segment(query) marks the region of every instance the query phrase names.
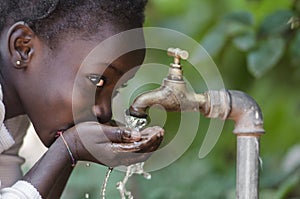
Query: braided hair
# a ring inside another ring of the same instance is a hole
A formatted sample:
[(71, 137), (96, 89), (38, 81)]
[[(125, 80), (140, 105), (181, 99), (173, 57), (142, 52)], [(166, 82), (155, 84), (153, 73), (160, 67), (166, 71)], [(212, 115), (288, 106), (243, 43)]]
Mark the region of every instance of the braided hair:
[(59, 40), (60, 33), (66, 33), (69, 35), (79, 35), (91, 35), (102, 29), (101, 28), (106, 23), (111, 23), (123, 27), (132, 28), (141, 26), (144, 20), (144, 10), (147, 0), (0, 0), (0, 31), (2, 31), (5, 26), (9, 26), (18, 21), (23, 21), (28, 24), (31, 29), (51, 47), (56, 46), (54, 41)]

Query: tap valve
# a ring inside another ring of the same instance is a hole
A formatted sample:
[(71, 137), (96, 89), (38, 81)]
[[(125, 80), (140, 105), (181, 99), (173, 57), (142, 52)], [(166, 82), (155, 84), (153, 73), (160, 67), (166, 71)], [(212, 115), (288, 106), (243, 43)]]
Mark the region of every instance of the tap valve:
[(174, 58), (174, 63), (171, 64), (171, 67), (177, 68), (181, 69), (180, 60), (180, 59), (187, 60), (189, 56), (189, 53), (187, 51), (179, 49), (180, 48), (168, 48), (167, 53), (169, 56), (173, 56)]
[(168, 80), (183, 81), (183, 75), (182, 68), (180, 63), (180, 59), (186, 60), (188, 58), (189, 54), (187, 51), (179, 49), (180, 48), (168, 48), (167, 53), (170, 56), (174, 57), (174, 63), (171, 63), (170, 66), (169, 73), (167, 78)]

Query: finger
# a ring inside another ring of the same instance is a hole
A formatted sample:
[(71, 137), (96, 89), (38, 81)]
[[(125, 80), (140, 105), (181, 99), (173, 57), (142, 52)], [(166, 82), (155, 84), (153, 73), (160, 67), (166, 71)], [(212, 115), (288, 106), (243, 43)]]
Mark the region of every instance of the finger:
[(158, 127), (150, 127), (142, 131), (142, 136), (141, 140), (133, 143), (113, 143), (112, 146), (113, 150), (119, 152), (137, 152), (142, 153), (147, 152), (151, 152), (157, 149), (161, 143), (163, 139), (164, 131), (162, 128)]
[(160, 145), (163, 139), (164, 134), (164, 130), (161, 128), (156, 126), (151, 129), (146, 129), (143, 131), (142, 132), (142, 141), (140, 144), (139, 149), (140, 150), (136, 152), (140, 152), (139, 153), (151, 152), (155, 151)]
[(141, 139), (141, 136), (139, 132), (123, 127), (114, 127), (103, 124), (102, 124), (95, 122), (87, 122), (76, 125), (76, 129), (79, 135), (83, 138), (87, 137), (85, 136), (90, 136), (90, 139), (93, 139), (95, 143), (101, 144), (102, 143), (113, 142), (117, 143), (126, 142), (133, 142), (137, 141)]
[(146, 161), (151, 155), (153, 151), (157, 150), (163, 139), (164, 131), (162, 128), (158, 127), (149, 127), (141, 132), (142, 134), (142, 139), (139, 141), (131, 143), (113, 143), (109, 144), (107, 149), (112, 150), (114, 155), (110, 158), (103, 162), (106, 166), (107, 165), (114, 167), (115, 166), (123, 165), (127, 166), (134, 163)]
[(114, 143), (121, 143), (125, 142), (125, 143), (138, 141), (141, 139), (141, 135), (138, 131), (129, 129), (124, 127), (114, 127), (101, 124), (101, 129), (105, 135), (109, 140), (110, 141)]

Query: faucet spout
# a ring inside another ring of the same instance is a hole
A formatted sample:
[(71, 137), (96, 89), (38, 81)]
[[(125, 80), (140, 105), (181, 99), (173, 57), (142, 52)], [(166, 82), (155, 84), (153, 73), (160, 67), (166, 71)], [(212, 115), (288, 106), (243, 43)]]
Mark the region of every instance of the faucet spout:
[(142, 94), (136, 98), (132, 104), (129, 109), (129, 114), (136, 117), (148, 117), (146, 112), (148, 108), (154, 105), (158, 105), (162, 107), (169, 112), (197, 112), (205, 104), (206, 100), (206, 96), (202, 94), (198, 94), (191, 92), (187, 90), (185, 82), (176, 80), (164, 79), (162, 86), (157, 89)]
[[(166, 95), (167, 93), (168, 95), (168, 89), (163, 87), (160, 87), (160, 88), (150, 91), (140, 95), (135, 99), (133, 103), (128, 110), (130, 115), (141, 118), (146, 118), (147, 116), (147, 112), (148, 108), (156, 104), (159, 104), (164, 103)], [(172, 95), (170, 99), (174, 100)], [(166, 104), (167, 103), (163, 104), (166, 105)]]

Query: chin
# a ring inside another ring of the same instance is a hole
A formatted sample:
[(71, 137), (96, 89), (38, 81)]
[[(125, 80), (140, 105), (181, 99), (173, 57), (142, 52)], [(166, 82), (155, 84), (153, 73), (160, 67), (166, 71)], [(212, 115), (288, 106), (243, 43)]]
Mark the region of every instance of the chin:
[(55, 137), (53, 140), (47, 140), (45, 141), (41, 140), (45, 147), (49, 148), (54, 142), (55, 141)]
[(54, 133), (54, 131), (52, 132), (42, 132), (38, 133), (38, 135), (40, 139), (40, 140), (43, 144), (44, 146), (48, 148), (53, 144), (57, 137), (56, 136), (56, 130)]

